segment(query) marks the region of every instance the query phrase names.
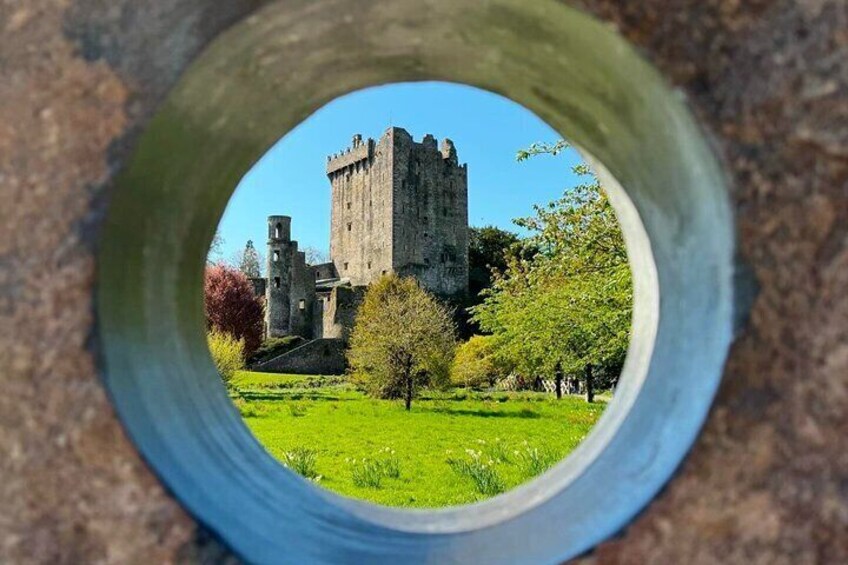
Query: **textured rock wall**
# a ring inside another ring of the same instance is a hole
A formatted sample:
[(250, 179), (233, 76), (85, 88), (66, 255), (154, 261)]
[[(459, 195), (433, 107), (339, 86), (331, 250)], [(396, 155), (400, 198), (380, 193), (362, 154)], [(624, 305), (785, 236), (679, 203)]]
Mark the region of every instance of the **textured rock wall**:
[[(584, 561), (604, 563), (848, 563), (848, 282), (848, 8), (843, 0), (645, 0), (641, 2), (574, 0), (622, 32), (689, 97), (692, 107), (713, 136), (733, 183), (741, 253), (759, 284), (759, 292), (729, 359), (724, 384), (708, 424), (676, 480), (618, 539), (604, 544)], [(168, 0), (30, 0), (0, 3), (0, 255), (0, 365), (4, 392), (0, 399), (0, 562), (28, 563), (225, 561), (227, 556), (164, 491), (139, 458), (117, 422), (98, 379), (93, 309), (94, 250), (115, 171), (124, 164), (138, 132), (181, 71), (209, 40), (260, 3), (252, 1)]]
[(391, 182), (392, 168), (390, 140), (385, 135), (377, 142), (371, 139), (351, 147), (328, 163), (328, 174), (331, 185), (331, 217), (330, 254), (340, 278), (349, 278), (354, 285), (367, 284), (383, 273), (391, 270), (392, 262), (391, 216), (392, 202)]
[(439, 149), (435, 138), (427, 133), (419, 144), (404, 129), (392, 128), (393, 146), (393, 269), (401, 275), (413, 275), (431, 292), (448, 297), (466, 295), (468, 287), (468, 233), (467, 166), (459, 166), (453, 143), (445, 139), (444, 154)]
[(256, 369), (265, 372), (271, 372), (295, 374), (343, 375), (347, 367), (346, 358), (346, 342), (338, 338), (324, 338), (311, 341), (267, 362), (258, 365)]
[(282, 337), (289, 334), (291, 330), (292, 312), (292, 299), (294, 264), (297, 258), (297, 243), (291, 241), (291, 218), (287, 216), (268, 216), (268, 249), (267, 264), (268, 282), (266, 292), (265, 325), (267, 337)]

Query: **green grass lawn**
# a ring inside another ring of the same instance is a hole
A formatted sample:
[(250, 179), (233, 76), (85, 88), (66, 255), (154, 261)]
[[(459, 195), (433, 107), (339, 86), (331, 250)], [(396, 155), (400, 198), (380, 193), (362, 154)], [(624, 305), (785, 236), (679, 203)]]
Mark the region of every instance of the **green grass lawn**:
[(402, 402), (371, 399), (344, 383), (344, 378), (240, 372), (233, 380), (235, 402), (250, 429), (272, 455), (283, 462), (290, 453), (289, 466), (313, 466), (319, 485), (341, 494), (391, 506), (416, 507), (438, 507), (470, 503), (525, 482), (572, 451), (599, 418), (606, 405), (605, 397), (590, 406), (580, 397), (567, 397), (557, 401), (553, 396), (539, 393), (480, 393), (456, 389), (442, 393), (428, 393), (413, 402), (411, 412), (405, 411)]

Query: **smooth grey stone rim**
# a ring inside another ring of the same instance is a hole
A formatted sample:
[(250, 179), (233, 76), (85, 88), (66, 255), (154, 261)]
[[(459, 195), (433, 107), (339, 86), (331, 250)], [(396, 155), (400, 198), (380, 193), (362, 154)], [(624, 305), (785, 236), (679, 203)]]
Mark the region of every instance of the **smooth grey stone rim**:
[[(681, 98), (667, 88), (660, 76), (620, 36), (588, 16), (551, 0), (493, 0), (484, 2), (319, 0), (270, 4), (220, 37), (191, 67), (145, 131), (131, 164), (121, 175), (103, 236), (99, 268), (98, 312), (107, 387), (126, 430), (154, 471), (188, 510), (249, 562), (401, 562), (553, 563), (577, 556), (625, 526), (668, 481), (696, 438), (718, 386), (731, 337), (733, 226), (723, 174)], [(468, 84), (508, 96), (533, 111), (605, 166), (599, 168), (624, 228), (634, 273), (635, 295), (633, 339), (618, 394), (596, 427), (574, 454), (535, 481), (484, 503), (436, 511), (396, 510), (345, 499), (315, 487), (284, 469), (265, 452), (241, 421), (218, 378), (206, 348), (201, 287), (206, 250), (226, 204), (239, 179), (276, 140), (325, 103), (345, 93), (372, 85), (416, 80), (441, 80)]]

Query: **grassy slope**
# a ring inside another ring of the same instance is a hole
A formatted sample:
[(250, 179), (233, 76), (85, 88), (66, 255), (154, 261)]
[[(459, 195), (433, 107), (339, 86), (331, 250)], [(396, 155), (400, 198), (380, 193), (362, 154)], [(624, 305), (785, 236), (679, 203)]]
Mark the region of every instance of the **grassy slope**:
[[(243, 397), (237, 402), (248, 426), (271, 454), (278, 458), (286, 451), (299, 447), (311, 448), (317, 451), (317, 470), (322, 476), (321, 485), (338, 493), (392, 506), (436, 507), (468, 503), (481, 499), (470, 480), (456, 475), (445, 461), (449, 457), (467, 457), (465, 449), (487, 452), (496, 441), (506, 445), (511, 461), (494, 465), (508, 488), (529, 479), (526, 472), (513, 455), (513, 450), (526, 450), (527, 446), (546, 449), (560, 459), (576, 446), (597, 420), (605, 406), (603, 401), (590, 406), (582, 399), (568, 397), (558, 401), (548, 395), (521, 393), (468, 394), (461, 390), (414, 401), (411, 413), (407, 413), (400, 402), (370, 399), (344, 385), (316, 388), (316, 377), (242, 373), (233, 381)], [(380, 489), (356, 487), (351, 480), (351, 465), (345, 460), (379, 457), (381, 449), (394, 449), (400, 461), (402, 475), (397, 479), (384, 479)]]

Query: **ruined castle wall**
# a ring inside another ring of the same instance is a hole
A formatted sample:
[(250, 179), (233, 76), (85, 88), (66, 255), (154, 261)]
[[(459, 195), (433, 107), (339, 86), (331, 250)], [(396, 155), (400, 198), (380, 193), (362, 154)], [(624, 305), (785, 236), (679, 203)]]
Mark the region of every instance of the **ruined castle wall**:
[(371, 139), (363, 142), (360, 136), (356, 136), (351, 147), (328, 161), (327, 172), (332, 187), (331, 204), (331, 257), (339, 277), (349, 278), (354, 285), (367, 284), (382, 272), (390, 270), (392, 265), (391, 211), (392, 207), (391, 174), (392, 161), (389, 142), (385, 136), (378, 143)]
[(309, 266), (313, 274), (312, 278), (315, 280), (323, 280), (335, 278), (339, 276), (333, 262)]
[(312, 319), (313, 313), (313, 305), (315, 301), (315, 288), (313, 272), (306, 263), (305, 253), (297, 250), (297, 242), (293, 242), (291, 260), (290, 305), (290, 326), (289, 330), (291, 334), (300, 336), (308, 339), (313, 337)]
[(428, 290), (443, 296), (462, 296), (468, 291), (468, 227), (467, 166), (458, 164), (457, 154), (452, 141), (445, 139), (440, 150), (433, 135), (427, 135), (417, 144), (406, 131), (395, 127), (393, 134), (394, 182), (393, 236), (394, 242), (393, 268), (398, 274), (415, 276)]
[(364, 297), (365, 287), (354, 287), (340, 286), (332, 289), (324, 303), (322, 338), (341, 338), (346, 342), (354, 325), (357, 310)]

